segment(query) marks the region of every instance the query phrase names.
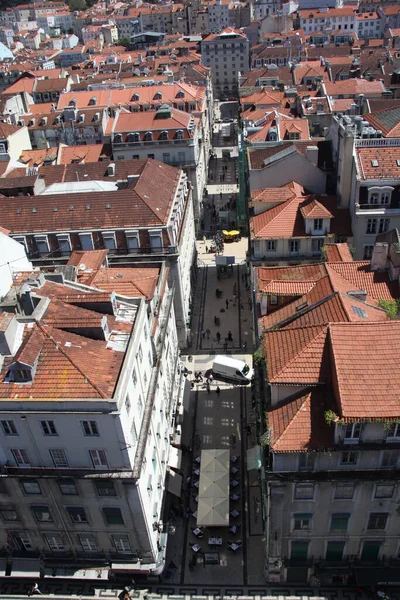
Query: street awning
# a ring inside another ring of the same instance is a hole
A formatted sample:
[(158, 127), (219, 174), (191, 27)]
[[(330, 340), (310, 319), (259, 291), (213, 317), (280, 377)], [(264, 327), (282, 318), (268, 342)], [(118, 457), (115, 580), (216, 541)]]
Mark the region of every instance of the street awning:
[(202, 473), (213, 473), (217, 472), (224, 473), (229, 473), (229, 463), (230, 459), (229, 454), (229, 450), (213, 449), (202, 451), (201, 456), (201, 469)]
[(179, 449), (172, 446), (171, 445), (169, 454), (168, 465), (169, 467), (175, 469), (180, 469), (182, 460), (182, 451)]
[(173, 471), (170, 471), (168, 477), (168, 482), (167, 487), (168, 491), (172, 493), (174, 495), (180, 498), (181, 497), (182, 481), (182, 476)]
[(227, 498), (229, 494), (229, 475), (226, 471), (225, 473), (200, 473), (199, 490), (199, 498)]
[(11, 575), (12, 577), (29, 578), (36, 578), (40, 577), (40, 572), (41, 560), (38, 558), (13, 558)]
[(260, 469), (262, 464), (261, 461), (261, 457), (260, 446), (256, 446), (247, 450), (247, 470), (258, 469)]

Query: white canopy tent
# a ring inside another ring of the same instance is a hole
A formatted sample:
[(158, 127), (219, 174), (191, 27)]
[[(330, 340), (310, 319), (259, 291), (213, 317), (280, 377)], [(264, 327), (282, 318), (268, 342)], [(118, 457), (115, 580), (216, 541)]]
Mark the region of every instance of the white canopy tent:
[(229, 499), (219, 498), (204, 498), (199, 500), (197, 512), (198, 513), (197, 520), (197, 525), (218, 526), (227, 526), (229, 523)]
[(229, 526), (229, 473), (230, 457), (229, 450), (210, 449), (201, 451), (200, 473), (197, 516), (197, 526)]

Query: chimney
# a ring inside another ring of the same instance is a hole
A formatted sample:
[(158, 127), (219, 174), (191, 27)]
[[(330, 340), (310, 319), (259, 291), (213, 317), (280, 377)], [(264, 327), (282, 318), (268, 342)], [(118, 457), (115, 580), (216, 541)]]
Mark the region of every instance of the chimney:
[(359, 109), (359, 114), (362, 115), (363, 115), (364, 109), (364, 98), (365, 98), (364, 94), (360, 94), (359, 97), (359, 105), (358, 103)]
[(388, 243), (382, 242), (375, 243), (371, 259), (371, 271), (385, 271), (386, 269), (388, 253), (389, 246)]
[(319, 151), (318, 147), (314, 145), (315, 146), (307, 146), (306, 151), (306, 157), (313, 165), (318, 166), (318, 155)]

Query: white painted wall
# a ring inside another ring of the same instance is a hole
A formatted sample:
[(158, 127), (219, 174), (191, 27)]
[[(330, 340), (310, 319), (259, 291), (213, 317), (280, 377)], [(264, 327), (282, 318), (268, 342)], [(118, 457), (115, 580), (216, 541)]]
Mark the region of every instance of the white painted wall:
[(13, 283), (13, 273), (21, 271), (29, 271), (33, 268), (31, 263), (27, 258), (24, 246), (7, 235), (0, 231), (0, 298), (5, 296), (10, 289)]

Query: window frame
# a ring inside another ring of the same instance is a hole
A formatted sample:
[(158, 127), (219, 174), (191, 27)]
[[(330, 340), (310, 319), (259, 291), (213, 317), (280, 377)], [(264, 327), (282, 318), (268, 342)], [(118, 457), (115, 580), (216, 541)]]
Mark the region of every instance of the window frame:
[(100, 436), (99, 429), (97, 423), (97, 421), (91, 420), (82, 420), (80, 421), (84, 436), (87, 437), (98, 437)]
[[(29, 479), (23, 479), (20, 481), (21, 487), (25, 495), (42, 495), (42, 493), (40, 485), (38, 480), (33, 478)], [(25, 488), (26, 483), (28, 485), (36, 485), (39, 490), (40, 491), (27, 491), (26, 486)]]
[[(339, 531), (343, 532), (347, 532), (349, 527), (349, 521), (351, 516), (350, 513), (334, 512), (336, 513), (331, 513), (330, 518), (329, 532)], [(345, 523), (344, 527), (338, 526)]]
[[(18, 467), (29, 467), (32, 465), (31, 464), (28, 452), (23, 448), (13, 448), (15, 449), (10, 449), (11, 452), (15, 462)], [(26, 461), (24, 460), (21, 461), (17, 459), (18, 454), (20, 454), (21, 458), (24, 459), (23, 455), (25, 455)]]
[(14, 436), (14, 437), (19, 435), (14, 421), (12, 420), (6, 419), (8, 420), (2, 420), (1, 423), (3, 434), (7, 436)]
[[(84, 507), (78, 506), (67, 506), (66, 509), (67, 513), (68, 513), (72, 523), (75, 524), (88, 524), (89, 522), (86, 512)], [(83, 514), (83, 518), (81, 518), (82, 516), (82, 512)]]
[[(387, 527), (389, 517), (389, 513), (385, 512), (371, 512), (369, 514), (366, 529), (368, 531), (374, 531), (378, 530), (381, 531), (385, 531)], [(379, 519), (384, 519), (384, 523), (383, 527), (378, 525), (380, 525)], [(374, 524), (374, 519), (376, 520)]]
[[(72, 479), (68, 479), (62, 480), (62, 479), (57, 481), (58, 487), (59, 485), (60, 494), (64, 496), (75, 496), (79, 495), (77, 486), (74, 480)], [(62, 486), (69, 486), (71, 490), (72, 488), (72, 484), (74, 487), (74, 492), (70, 492), (66, 493), (67, 492), (63, 491)]]
[[(53, 523), (54, 521), (50, 508), (46, 505), (33, 505), (30, 507), (33, 514), (36, 522), (39, 523)], [(48, 514), (49, 518), (39, 518), (39, 517), (40, 512), (43, 515)]]
[[(124, 526), (125, 524), (121, 508), (118, 507), (104, 506), (102, 508), (103, 519), (104, 518), (106, 524), (112, 526), (116, 525), (120, 525)], [(119, 511), (120, 521), (116, 522), (114, 518), (117, 515), (117, 511)], [(111, 521), (109, 520), (107, 516), (107, 511), (110, 518), (111, 516)], [(114, 512), (114, 516), (113, 518), (111, 511), (116, 511)]]
[[(294, 487), (294, 500), (305, 501), (314, 501), (315, 493), (315, 486), (312, 484), (296, 483)], [(311, 488), (312, 490), (312, 496), (310, 497), (299, 497), (297, 494), (300, 489), (305, 489), (307, 488)]]
[[(357, 465), (358, 461), (358, 451), (349, 450), (341, 452), (340, 458), (340, 462), (341, 466), (352, 466)], [(354, 455), (355, 460), (349, 460), (351, 455)], [(344, 460), (346, 454), (347, 456), (348, 454), (347, 460)]]
[[(117, 497), (117, 494), (114, 483), (111, 481), (104, 480), (106, 481), (99, 480), (94, 482), (94, 485), (96, 489), (97, 495), (100, 497)], [(113, 493), (100, 493), (101, 487), (103, 484), (103, 491), (107, 488), (106, 483), (108, 486), (108, 490), (112, 490)]]
[[(42, 432), (43, 435), (49, 437), (53, 436), (58, 436), (57, 430), (55, 426), (55, 424), (53, 420), (49, 420), (45, 419), (47, 420), (40, 420), (40, 425)], [(48, 431), (45, 430), (47, 429)]]
[[(354, 496), (355, 488), (355, 484), (352, 482), (337, 482), (335, 487), (333, 500), (353, 500)], [(339, 497), (337, 494), (337, 490), (341, 488), (343, 489), (347, 488), (351, 488), (349, 487), (352, 486), (352, 493), (351, 497), (347, 496)]]
[[(293, 526), (292, 527), (293, 531), (311, 531), (312, 527), (313, 513), (294, 513), (292, 518), (293, 522)], [(298, 522), (299, 526), (296, 526), (296, 522)], [(307, 526), (302, 525), (307, 522)]]
[(93, 468), (97, 469), (106, 468), (109, 466), (108, 463), (106, 451), (103, 449), (89, 449), (89, 453), (93, 466)]
[[(393, 497), (395, 493), (395, 487), (396, 489), (395, 483), (389, 482), (385, 483), (376, 483), (375, 486), (373, 499), (382, 499), (393, 498)], [(382, 489), (387, 488), (391, 488), (391, 493), (390, 495), (384, 494), (378, 494), (378, 491), (380, 487)]]
[[(51, 457), (56, 468), (68, 468), (69, 466), (67, 455), (64, 449), (60, 448), (50, 448), (49, 451)], [(58, 458), (56, 461), (55, 454), (53, 454), (57, 452), (62, 453), (64, 457), (64, 461), (58, 461)], [(56, 463), (61, 463), (59, 464)]]

